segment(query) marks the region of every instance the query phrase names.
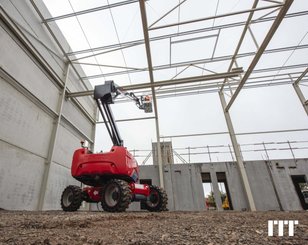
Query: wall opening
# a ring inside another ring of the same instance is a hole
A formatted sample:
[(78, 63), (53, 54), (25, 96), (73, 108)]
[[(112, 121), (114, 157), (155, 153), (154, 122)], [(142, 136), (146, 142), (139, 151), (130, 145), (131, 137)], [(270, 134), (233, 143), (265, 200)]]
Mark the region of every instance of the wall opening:
[[(233, 210), (233, 208), (230, 194), (226, 176), (225, 172), (218, 172), (216, 173), (220, 198), (221, 196), (222, 208), (225, 210)], [(206, 210), (215, 210), (217, 209), (217, 205), (215, 199), (214, 191), (210, 173), (201, 173), (204, 194), (205, 200), (205, 206)]]
[(224, 182), (218, 182), (218, 185), (220, 193), (222, 205), (222, 208), (225, 210), (230, 210), (230, 206), (229, 201), (226, 190), (226, 187)]
[(218, 182), (219, 189), (221, 193), (222, 201), (222, 206), (224, 210), (233, 210), (233, 207), (230, 193), (226, 176), (225, 172), (217, 172), (216, 174)]
[(304, 175), (292, 175), (291, 178), (300, 201), (301, 205), (304, 210), (308, 210), (308, 184), (306, 179)]
[(213, 190), (213, 186), (212, 185), (210, 173), (201, 173), (203, 189), (204, 193), (204, 197), (205, 205), (206, 210), (216, 210), (216, 204)]

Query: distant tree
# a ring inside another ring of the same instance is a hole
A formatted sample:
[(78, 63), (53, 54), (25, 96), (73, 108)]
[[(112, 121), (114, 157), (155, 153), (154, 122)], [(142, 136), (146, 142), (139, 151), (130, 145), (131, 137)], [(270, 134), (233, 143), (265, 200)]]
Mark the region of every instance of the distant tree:
[(215, 207), (216, 209), (216, 205), (213, 191), (212, 190), (208, 196), (207, 195), (208, 205), (211, 207)]
[(308, 183), (299, 183), (299, 185), (302, 191), (308, 191)]
[[(211, 207), (216, 207), (214, 208), (218, 207), (216, 205), (214, 194), (212, 190), (209, 195), (208, 194), (206, 198), (207, 198), (208, 205)], [(221, 200), (223, 203), (226, 197), (227, 197), (226, 193), (225, 193), (221, 191), (220, 192)]]

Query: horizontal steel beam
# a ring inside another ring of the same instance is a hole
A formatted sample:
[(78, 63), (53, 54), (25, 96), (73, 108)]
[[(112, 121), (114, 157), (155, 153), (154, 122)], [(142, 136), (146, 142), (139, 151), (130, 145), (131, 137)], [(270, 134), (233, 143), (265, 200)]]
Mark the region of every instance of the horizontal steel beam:
[[(177, 37), (182, 36), (194, 34), (205, 32), (218, 30), (231, 28), (235, 27), (239, 27), (245, 25), (246, 21), (241, 21), (243, 22), (237, 22), (221, 25), (219, 25), (211, 27), (203, 28), (175, 33), (164, 35), (153, 37), (150, 38), (150, 42), (173, 38), (173, 37)], [(103, 50), (106, 50), (122, 48), (133, 47), (139, 45), (144, 44), (144, 40), (142, 39), (138, 39), (140, 40), (137, 40), (108, 45), (99, 47), (86, 49), (70, 52), (67, 53), (69, 56), (95, 52)], [(300, 11), (302, 12), (298, 12), (287, 14), (284, 19), (308, 15), (308, 11)], [(272, 21), (275, 19), (275, 15), (274, 17), (269, 17), (256, 20), (252, 20), (251, 23), (260, 23)]]
[[(249, 80), (256, 80), (262, 78), (266, 79), (263, 81), (264, 80), (254, 82), (250, 82), (247, 84), (257, 87), (259, 82), (267, 82), (267, 83), (263, 85), (261, 83), (260, 87), (272, 85), (274, 85), (272, 86), (286, 84), (286, 82), (279, 82), (276, 78), (273, 84), (274, 80), (268, 78), (272, 78), (276, 75), (275, 74), (270, 74), (264, 76), (250, 77)], [(304, 63), (305, 64), (300, 64), (287, 66), (283, 67), (274, 67), (266, 68), (255, 70), (254, 69), (253, 74), (270, 72), (271, 71), (299, 69), (299, 68), (306, 67), (308, 64)], [(66, 96), (67, 98), (72, 97), (93, 96), (93, 90), (88, 91), (76, 92), (68, 93)], [(220, 83), (214, 83), (208, 84), (207, 83), (206, 88), (215, 88), (215, 92), (217, 92), (217, 86), (221, 86), (222, 82), (218, 82)], [(299, 73), (300, 72), (290, 72), (292, 73), (277, 74), (275, 78), (282, 76), (295, 75)], [(169, 92), (172, 93), (177, 92), (180, 90), (184, 88), (178, 88), (175, 90)], [(231, 82), (230, 86), (236, 85), (240, 82)], [(168, 92), (164, 90), (159, 90), (158, 92), (159, 94)], [(205, 88), (205, 85), (202, 85), (197, 88), (200, 90)], [(193, 86), (189, 86), (189, 91), (192, 90), (196, 90), (198, 89), (191, 87)], [(289, 78), (287, 80), (289, 85), (292, 81)], [(140, 91), (144, 93), (149, 93), (149, 91)]]
[[(277, 75), (275, 74), (264, 75), (262, 76), (250, 77), (249, 80), (258, 80), (256, 81), (247, 83), (248, 88), (253, 88), (273, 86), (292, 84), (294, 82), (290, 78), (282, 79), (277, 79), (278, 77), (292, 75), (297, 75), (301, 72), (293, 72), (289, 73), (281, 73)], [(157, 92), (159, 95), (169, 93), (171, 94), (176, 92), (178, 97), (180, 92), (197, 91), (192, 93), (187, 93), (184, 95), (191, 95), (201, 93), (205, 93), (204, 89), (213, 89), (207, 92), (218, 92), (218, 87), (222, 85), (222, 82), (216, 82), (214, 83), (208, 83), (205, 85), (198, 85), (198, 87), (192, 85), (184, 87), (178, 87), (175, 89), (161, 89)], [(303, 63), (305, 64), (300, 64), (287, 66), (283, 67), (273, 67), (255, 70), (254, 69), (253, 74), (264, 73), (272, 71), (296, 69), (307, 67), (308, 63)], [(93, 90), (87, 91), (68, 93), (66, 97), (72, 97), (93, 96)], [(238, 85), (240, 81), (233, 81), (229, 83), (231, 87)], [(140, 91), (140, 93), (150, 93), (150, 91), (143, 90), (145, 91)], [(274, 81), (273, 77), (276, 77)], [(308, 82), (305, 79), (304, 82)], [(159, 98), (163, 98), (160, 95)], [(260, 80), (262, 78), (265, 80)]]
[[(133, 118), (123, 119), (115, 120), (115, 122), (123, 122), (134, 121), (147, 120), (151, 119), (155, 119), (155, 117), (142, 117), (140, 118)], [(102, 121), (98, 121), (97, 124), (103, 124), (106, 122)]]
[[(291, 129), (277, 130), (265, 131), (247, 132), (239, 133), (235, 133), (235, 135), (241, 136), (248, 135), (267, 134), (281, 133), (292, 132), (297, 132), (308, 131), (308, 128), (302, 128), (298, 129)], [(173, 135), (162, 136), (159, 138), (177, 138), (192, 137), (209, 136), (218, 135), (227, 134), (230, 132), (224, 131), (222, 132), (211, 132), (205, 133), (191, 134)], [(193, 149), (192, 147), (191, 149)]]
[[(207, 63), (211, 63), (223, 61), (230, 60), (232, 59), (233, 55), (225, 55), (227, 56), (222, 56), (211, 58), (202, 59), (198, 60), (194, 60), (176, 63), (156, 66), (153, 67), (154, 71), (180, 67), (187, 66), (194, 64), (195, 65)], [(113, 72), (101, 74), (99, 74), (83, 77), (83, 79), (92, 79), (104, 77), (108, 77), (126, 74), (136, 73), (141, 72), (148, 71), (147, 67), (143, 68), (138, 68), (138, 70), (129, 70)], [(308, 44), (303, 44), (305, 45), (293, 46), (285, 47), (266, 50), (265, 50), (263, 54), (269, 54), (282, 52), (289, 51), (295, 49), (297, 50), (304, 49), (308, 48)], [(255, 52), (249, 52), (245, 53), (242, 53), (237, 55), (237, 59), (246, 57), (253, 56), (257, 53)]]
[[(177, 85), (182, 84), (199, 82), (213, 80), (236, 77), (241, 73), (243, 72), (242, 68), (237, 70), (226, 73), (220, 73), (208, 75), (198, 76), (185, 78), (170, 80), (158, 81), (154, 83), (145, 83), (122, 86), (121, 88), (125, 90), (137, 90), (155, 87), (159, 87)], [(68, 98), (86, 96), (93, 95), (93, 90), (91, 91), (90, 91), (70, 93), (65, 96)]]
[[(212, 85), (207, 88), (205, 88), (197, 90), (196, 89), (192, 90), (188, 90), (187, 92), (179, 93), (178, 93), (176, 88), (173, 92), (163, 94), (164, 91), (159, 90), (157, 93), (158, 97), (158, 99), (162, 99), (175, 97), (188, 96), (199, 95), (204, 94), (215, 93), (219, 92), (219, 88), (216, 86)], [(247, 85), (243, 87), (243, 89), (247, 89), (262, 88), (262, 87), (266, 88), (270, 87), (277, 86), (291, 85), (292, 83), (290, 80), (288, 81), (281, 81), (273, 83), (253, 84), (254, 85), (247, 84)], [(305, 81), (307, 84), (308, 80)]]
[(94, 94), (94, 90), (90, 90), (86, 91), (76, 92), (68, 93), (66, 94), (66, 98), (80, 97), (87, 96), (93, 96)]
[(212, 132), (204, 133), (188, 134), (173, 135), (161, 136), (160, 138), (166, 139), (167, 138), (181, 138), (192, 137), (209, 136), (217, 135), (228, 134), (228, 132), (224, 131), (222, 132)]
[(82, 65), (93, 66), (106, 67), (111, 68), (122, 69), (137, 70), (143, 70), (143, 68), (132, 67), (126, 66), (110, 65), (102, 64), (94, 63), (78, 62), (74, 62), (72, 63)]
[(43, 20), (43, 22), (47, 23), (50, 22), (67, 18), (74, 17), (80, 15), (91, 13), (99, 11), (106, 10), (117, 7), (121, 6), (138, 2), (140, 0), (129, 0), (127, 1), (119, 2), (102, 6), (97, 7), (80, 11), (79, 11), (72, 13), (54, 17)]
[[(294, 69), (299, 69), (307, 66), (308, 64), (308, 63), (304, 63), (302, 64), (298, 64), (286, 66), (282, 66), (282, 67), (280, 66), (264, 68), (261, 69), (257, 69), (252, 72), (253, 74), (256, 73), (260, 73), (274, 71), (278, 71)], [(278, 76), (275, 74), (273, 74), (273, 76)]]
[(136, 90), (154, 87), (159, 87), (176, 85), (190, 83), (200, 82), (212, 80), (222, 79), (228, 77), (228, 78), (235, 77), (236, 77), (244, 71), (242, 70), (235, 70), (237, 71), (233, 71), (226, 73), (219, 73), (215, 74), (207, 75), (192, 77), (178, 79), (170, 80), (158, 81), (152, 84), (147, 83), (139, 84), (129, 85), (122, 87), (126, 90)]
[[(201, 84), (194, 85), (190, 84), (186, 86), (176, 87), (177, 88), (160, 89), (156, 92), (159, 94), (171, 94), (176, 93), (178, 96), (178, 94), (187, 92), (196, 91), (197, 93), (202, 91), (219, 87), (222, 83), (221, 81), (217, 82), (213, 82), (199, 85)], [(279, 74), (274, 81), (270, 79), (268, 79), (273, 77), (273, 75), (269, 76), (263, 76), (252, 78), (250, 78), (250, 81), (245, 85), (252, 87), (257, 88), (255, 87), (273, 86), (285, 84), (290, 84), (293, 82), (288, 78), (280, 78), (278, 79)], [(236, 88), (237, 85), (238, 87), (239, 81), (230, 81), (230, 84), (231, 88)], [(142, 93), (146, 94), (148, 92), (145, 90), (139, 92)], [(280, 76), (286, 76), (289, 74), (283, 74)]]
[(150, 32), (152, 30), (156, 30), (170, 27), (188, 24), (204, 21), (221, 18), (231, 16), (242, 14), (249, 13), (253, 12), (258, 11), (284, 6), (284, 4), (276, 4), (274, 5), (261, 7), (259, 8), (255, 8), (239, 11), (229, 13), (218, 15), (208, 17), (197, 19), (186, 21), (175, 23), (165, 25), (161, 26), (153, 27), (149, 28)]
[(186, 42), (194, 41), (198, 40), (211, 38), (216, 37), (219, 35), (217, 34), (212, 34), (214, 35), (202, 36), (190, 38), (179, 40), (172, 41), (169, 43), (173, 44), (176, 44)]

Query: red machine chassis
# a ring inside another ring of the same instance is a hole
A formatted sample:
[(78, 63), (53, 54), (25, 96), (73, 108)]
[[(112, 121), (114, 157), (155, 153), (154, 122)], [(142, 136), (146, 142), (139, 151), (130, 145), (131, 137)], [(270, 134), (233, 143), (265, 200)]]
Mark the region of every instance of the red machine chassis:
[(110, 152), (94, 154), (90, 152), (87, 148), (82, 148), (75, 151), (72, 164), (71, 171), (72, 176), (83, 183), (92, 187), (83, 187), (83, 192), (87, 194), (88, 201), (95, 202), (99, 202), (101, 199), (101, 193), (103, 186), (107, 181), (115, 176), (119, 179), (123, 179), (129, 183), (133, 195), (133, 199), (145, 198), (150, 195), (150, 190), (149, 185), (143, 184), (137, 184), (139, 173), (139, 169), (136, 161), (133, 156), (129, 153), (125, 147), (121, 146), (113, 146)]

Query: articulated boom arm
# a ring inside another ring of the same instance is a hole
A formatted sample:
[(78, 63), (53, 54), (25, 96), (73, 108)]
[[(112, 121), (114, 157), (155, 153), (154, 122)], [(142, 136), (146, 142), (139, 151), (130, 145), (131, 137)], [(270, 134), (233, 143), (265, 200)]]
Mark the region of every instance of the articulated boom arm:
[(119, 87), (115, 85), (113, 81), (106, 81), (104, 85), (95, 86), (94, 91), (94, 98), (96, 101), (106, 127), (109, 134), (113, 143), (113, 145), (118, 146), (123, 146), (123, 141), (121, 137), (113, 116), (110, 106), (110, 104), (113, 104), (116, 97), (121, 94), (127, 97), (132, 100), (134, 100), (138, 108), (143, 110), (146, 112), (152, 112), (151, 102), (148, 96), (143, 97), (143, 96), (139, 99), (134, 93), (130, 92), (130, 93), (123, 90)]

